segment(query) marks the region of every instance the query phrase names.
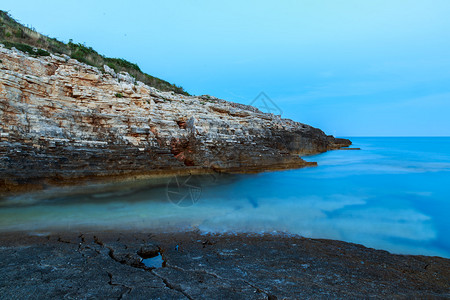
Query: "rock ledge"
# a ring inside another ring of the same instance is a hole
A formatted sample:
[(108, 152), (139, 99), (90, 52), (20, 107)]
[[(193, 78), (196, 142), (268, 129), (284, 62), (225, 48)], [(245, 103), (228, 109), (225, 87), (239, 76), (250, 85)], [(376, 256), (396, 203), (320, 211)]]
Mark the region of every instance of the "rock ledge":
[(234, 103), (208, 96), (186, 96), (169, 92), (162, 92), (145, 85), (126, 73), (117, 73), (106, 67), (103, 71), (64, 56), (53, 55), (42, 57), (32, 57), (15, 49), (9, 50), (0, 46), (0, 191), (28, 188), (39, 188), (46, 184), (76, 181), (82, 179), (155, 175), (175, 173), (230, 172), (254, 172), (302, 167), (315, 164), (305, 162), (299, 155), (316, 153), (351, 145), (350, 141), (329, 136), (316, 128), (271, 114), (266, 114), (251, 106)]

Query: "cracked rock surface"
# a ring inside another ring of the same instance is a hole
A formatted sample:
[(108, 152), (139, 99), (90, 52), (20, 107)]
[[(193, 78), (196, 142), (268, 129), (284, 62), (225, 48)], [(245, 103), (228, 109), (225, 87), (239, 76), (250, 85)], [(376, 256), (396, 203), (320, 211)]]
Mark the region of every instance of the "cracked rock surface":
[[(47, 299), (51, 298), (90, 299), (100, 298), (111, 299), (286, 299), (326, 297), (330, 298), (431, 298), (450, 297), (450, 260), (437, 257), (398, 255), (349, 243), (329, 240), (307, 239), (295, 236), (275, 235), (204, 235), (196, 232), (156, 234), (103, 232), (99, 233), (69, 233), (34, 236), (24, 233), (7, 233), (0, 238), (0, 295), (5, 299)], [(164, 262), (154, 267), (147, 267), (142, 260), (149, 259), (160, 254)]]

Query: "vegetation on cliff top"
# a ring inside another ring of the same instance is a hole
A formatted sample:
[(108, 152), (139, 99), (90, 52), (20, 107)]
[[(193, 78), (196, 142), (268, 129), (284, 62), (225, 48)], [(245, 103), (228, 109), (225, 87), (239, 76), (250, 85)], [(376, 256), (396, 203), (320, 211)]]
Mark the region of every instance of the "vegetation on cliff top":
[(81, 62), (103, 69), (103, 65), (106, 65), (118, 72), (124, 71), (135, 77), (139, 81), (163, 91), (173, 91), (180, 94), (189, 95), (182, 87), (142, 72), (138, 65), (121, 58), (110, 58), (102, 55), (95, 51), (92, 47), (88, 47), (80, 43), (73, 43), (71, 39), (67, 44), (56, 39), (48, 37), (37, 32), (33, 29), (19, 23), (14, 19), (7, 12), (0, 10), (0, 42), (8, 48), (14, 47), (19, 50), (37, 56), (48, 56), (49, 52), (57, 54), (65, 54)]

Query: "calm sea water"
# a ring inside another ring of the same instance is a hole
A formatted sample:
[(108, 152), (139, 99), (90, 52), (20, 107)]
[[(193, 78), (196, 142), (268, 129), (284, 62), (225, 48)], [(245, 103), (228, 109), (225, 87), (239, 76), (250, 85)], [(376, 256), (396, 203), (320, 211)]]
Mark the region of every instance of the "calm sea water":
[(359, 243), (369, 247), (387, 250), (394, 253), (436, 255), (450, 258), (450, 138), (351, 138), (355, 147), (362, 147), (361, 151), (332, 151), (304, 159), (318, 162), (318, 167), (250, 175), (182, 177), (141, 182), (137, 185), (97, 186), (88, 191), (86, 187), (70, 190), (53, 189), (45, 192), (22, 195), (0, 200), (0, 231), (22, 230), (37, 233), (66, 230), (109, 230), (164, 231), (196, 229), (207, 232), (285, 232), (315, 238), (327, 238)]

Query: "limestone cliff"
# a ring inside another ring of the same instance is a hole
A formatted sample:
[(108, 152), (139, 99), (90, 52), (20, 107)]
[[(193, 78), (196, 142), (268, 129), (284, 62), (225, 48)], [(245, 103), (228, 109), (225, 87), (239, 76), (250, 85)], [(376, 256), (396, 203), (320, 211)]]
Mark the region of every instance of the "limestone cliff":
[(298, 155), (316, 153), (351, 145), (350, 141), (325, 135), (322, 131), (307, 125), (262, 112), (253, 107), (206, 96), (194, 97), (159, 91), (136, 81), (126, 73), (116, 73), (106, 66), (103, 71), (64, 56), (33, 57), (14, 49), (10, 50), (0, 46), (0, 190), (19, 184), (41, 184), (46, 181), (55, 181), (104, 176), (119, 176), (157, 174), (176, 172), (205, 172), (209, 170), (239, 172), (302, 167), (308, 164)]

